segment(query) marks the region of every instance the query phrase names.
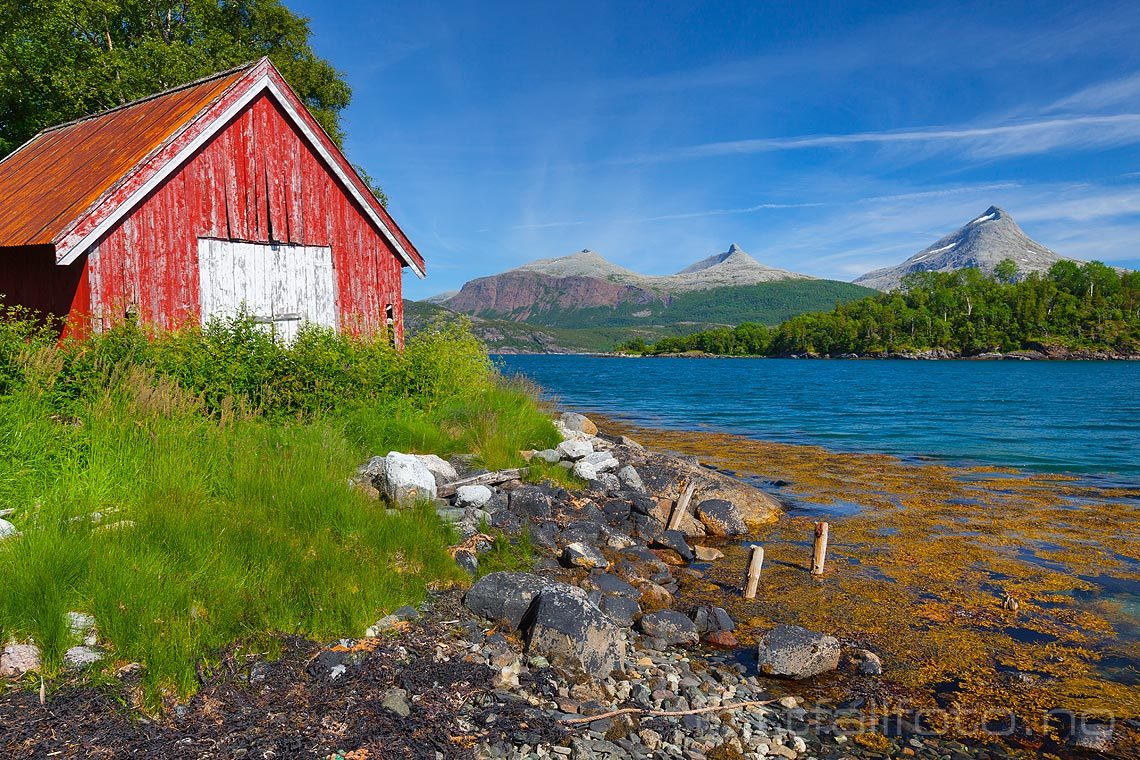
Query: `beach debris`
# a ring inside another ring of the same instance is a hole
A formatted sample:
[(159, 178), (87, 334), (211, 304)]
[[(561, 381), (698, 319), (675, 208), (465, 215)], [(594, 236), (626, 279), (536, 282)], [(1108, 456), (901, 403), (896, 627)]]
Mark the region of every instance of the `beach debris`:
[(676, 530), (680, 528), (683, 520), (687, 515), (690, 502), (695, 492), (696, 484), (693, 480), (686, 484), (686, 485), (674, 507), (667, 524), (667, 529), (672, 530)]
[(1017, 612), (1020, 606), (1018, 600), (1011, 595), (1007, 594), (1003, 597), (1002, 605), (1004, 609), (1013, 612)]
[(477, 485), (498, 486), (513, 481), (520, 480), (527, 472), (527, 468), (510, 468), (486, 473), (448, 483), (437, 488), (435, 495), (441, 498), (447, 498), (455, 495), (460, 487), (471, 485)]

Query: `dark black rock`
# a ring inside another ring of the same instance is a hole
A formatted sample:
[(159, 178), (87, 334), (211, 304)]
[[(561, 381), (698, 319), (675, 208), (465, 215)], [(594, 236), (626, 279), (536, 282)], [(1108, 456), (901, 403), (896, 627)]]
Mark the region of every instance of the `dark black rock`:
[(507, 572), (503, 571), (489, 574), (478, 580), (464, 596), (464, 604), (473, 612), (482, 617), (507, 624), (513, 629), (518, 629), (536, 597), (545, 589), (550, 587), (557, 582), (532, 573)]
[(649, 613), (642, 616), (637, 625), (644, 634), (673, 645), (696, 645), (699, 641), (699, 635), (697, 629), (692, 620), (680, 613), (672, 610), (667, 610), (659, 612)]
[(747, 527), (739, 510), (729, 501), (722, 499), (709, 499), (699, 503), (696, 508), (696, 513), (698, 518), (710, 534), (716, 536), (732, 536), (747, 534)]
[(516, 513), (525, 514), (531, 517), (548, 518), (552, 516), (552, 505), (553, 501), (549, 492), (550, 489), (543, 486), (527, 485), (510, 492), (509, 503), (510, 509)]
[(603, 678), (622, 666), (626, 650), (626, 644), (620, 628), (614, 624), (607, 615), (589, 601), (585, 592), (567, 584), (553, 582), (536, 597), (533, 608), (523, 621), (523, 628), (529, 651), (546, 657), (552, 665), (576, 675), (583, 675), (597, 679)]
[(688, 544), (684, 533), (677, 530), (666, 530), (654, 539), (652, 544), (654, 547), (672, 550), (678, 554), (685, 562), (692, 562), (694, 558), (692, 551)]
[(641, 607), (636, 599), (619, 595), (602, 595), (599, 606), (615, 624), (624, 627), (630, 627), (641, 613)]

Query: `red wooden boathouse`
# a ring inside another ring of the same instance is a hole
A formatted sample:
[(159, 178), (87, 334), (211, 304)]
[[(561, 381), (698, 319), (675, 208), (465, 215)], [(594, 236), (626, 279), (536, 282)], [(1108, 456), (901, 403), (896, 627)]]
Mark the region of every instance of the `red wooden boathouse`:
[(389, 324), (397, 341), (402, 339), (401, 268), (407, 267), (424, 277), (424, 260), (267, 58), (258, 62), (42, 132), (0, 163), (0, 291), (7, 305), (18, 304), (66, 318), (71, 333), (98, 331), (127, 317), (169, 329), (245, 309), (288, 340), (304, 320), (356, 332), (374, 332)]

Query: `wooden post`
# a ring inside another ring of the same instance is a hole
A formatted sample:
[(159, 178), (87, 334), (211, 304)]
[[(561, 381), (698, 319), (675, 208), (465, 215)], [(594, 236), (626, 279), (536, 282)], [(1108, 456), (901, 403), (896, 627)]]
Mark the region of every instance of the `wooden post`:
[(816, 522), (812, 562), (811, 563), (811, 574), (816, 575), (823, 575), (828, 541), (828, 522)]
[(695, 482), (690, 482), (687, 485), (674, 508), (667, 525), (667, 530), (676, 530), (680, 528), (681, 522), (688, 509), (689, 504), (693, 496), (695, 489)]
[(764, 548), (758, 545), (751, 545), (751, 557), (747, 574), (747, 581), (744, 593), (744, 598), (749, 599), (754, 599), (756, 595), (764, 558)]

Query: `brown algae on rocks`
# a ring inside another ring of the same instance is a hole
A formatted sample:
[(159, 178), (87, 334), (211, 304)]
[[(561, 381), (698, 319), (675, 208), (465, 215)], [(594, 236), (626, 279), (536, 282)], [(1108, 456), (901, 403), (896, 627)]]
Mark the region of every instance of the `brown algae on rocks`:
[[(990, 467), (955, 468), (938, 463), (761, 441), (726, 434), (637, 428), (609, 421), (604, 428), (631, 435), (649, 447), (698, 457), (702, 462), (749, 479), (780, 483), (778, 493), (795, 507), (776, 523), (755, 526), (747, 542), (718, 544), (727, 556), (707, 568), (705, 583), (683, 585), (685, 602), (722, 604), (741, 623), (735, 634), (747, 646), (772, 625), (789, 623), (832, 634), (879, 654), (885, 666), (882, 677), (820, 678), (813, 686), (816, 699), (846, 699), (857, 689), (883, 712), (904, 708), (939, 712), (952, 734), (981, 735), (986, 727), (1015, 721), (1021, 735), (1056, 738), (1057, 721), (1046, 716), (1053, 709), (1118, 720), (1140, 717), (1140, 622), (1102, 587), (1106, 579), (1134, 594), (1140, 589), (1140, 489), (1096, 487), (1079, 478)], [(808, 574), (813, 526), (819, 518), (832, 524), (827, 572), (819, 579)], [(767, 556), (756, 600), (744, 601), (739, 592), (752, 542), (764, 545)]]

